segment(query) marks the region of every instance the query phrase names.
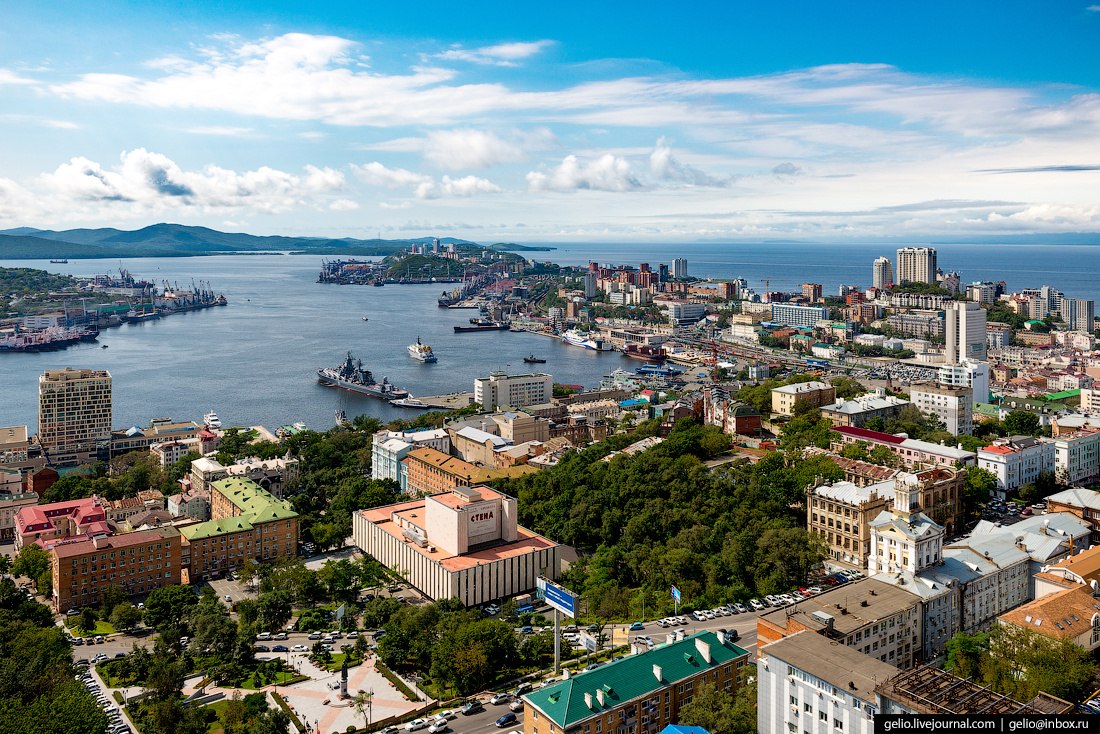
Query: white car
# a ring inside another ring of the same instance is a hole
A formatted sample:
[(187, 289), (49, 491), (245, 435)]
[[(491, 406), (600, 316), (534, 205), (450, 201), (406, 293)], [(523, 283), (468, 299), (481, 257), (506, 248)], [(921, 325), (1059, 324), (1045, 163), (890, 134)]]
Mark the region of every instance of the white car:
[(496, 693), (491, 697), (490, 702), (493, 705), (497, 705), (508, 702), (511, 698), (511, 694), (502, 692), (500, 693)]
[(508, 707), (510, 711), (517, 713), (523, 711), (523, 701), (518, 698), (510, 702)]
[(453, 709), (448, 709), (440, 712), (435, 715), (434, 719), (437, 721), (444, 721), (451, 720), (457, 718), (458, 711)]
[(297, 644), (291, 647), (292, 652), (307, 652), (309, 649), (307, 645), (303, 644)]
[(428, 728), (429, 734), (441, 734), (449, 729), (449, 723), (445, 720), (435, 720)]
[(417, 718), (405, 724), (405, 731), (415, 731), (429, 727), (429, 720), (422, 718)]

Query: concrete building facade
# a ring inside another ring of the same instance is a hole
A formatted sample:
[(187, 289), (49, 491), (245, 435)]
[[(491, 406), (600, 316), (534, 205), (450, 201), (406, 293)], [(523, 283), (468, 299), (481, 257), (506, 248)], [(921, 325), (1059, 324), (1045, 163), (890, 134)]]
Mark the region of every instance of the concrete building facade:
[(780, 415), (793, 416), (796, 403), (803, 402), (807, 403), (813, 407), (818, 408), (835, 402), (835, 388), (830, 384), (817, 381), (796, 383), (775, 388), (771, 390), (772, 412)]
[(491, 373), (488, 377), (474, 379), (474, 400), (484, 411), (493, 411), (504, 406), (517, 408), (525, 406), (546, 403), (552, 398), (552, 376), (544, 373), (536, 373), (511, 376), (501, 371)]
[(973, 393), (971, 388), (957, 385), (945, 385), (929, 382), (918, 382), (910, 386), (910, 398), (914, 406), (923, 413), (934, 416), (944, 424), (946, 430), (954, 435), (969, 435), (973, 429)]
[(897, 249), (897, 280), (898, 284), (915, 283), (924, 283), (935, 284), (937, 272), (937, 252), (935, 248), (925, 247), (909, 247)]
[(46, 452), (50, 465), (73, 466), (95, 460), (101, 449), (109, 451), (112, 416), (112, 379), (110, 373), (104, 370), (76, 369), (67, 368), (60, 370), (46, 370), (39, 378), (39, 412), (38, 441)]

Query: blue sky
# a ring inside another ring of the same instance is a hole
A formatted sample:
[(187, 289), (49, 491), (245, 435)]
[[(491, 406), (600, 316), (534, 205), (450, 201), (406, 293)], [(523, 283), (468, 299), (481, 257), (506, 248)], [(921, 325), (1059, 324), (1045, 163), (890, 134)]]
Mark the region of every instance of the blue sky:
[(99, 3), (5, 8), (0, 34), (0, 227), (139, 226), (165, 220), (259, 233), (348, 236), (448, 234), (477, 240), (859, 238), (1100, 231), (1100, 4), (1047, 2), (806, 3), (705, 3), (692, 10), (657, 3), (325, 3)]

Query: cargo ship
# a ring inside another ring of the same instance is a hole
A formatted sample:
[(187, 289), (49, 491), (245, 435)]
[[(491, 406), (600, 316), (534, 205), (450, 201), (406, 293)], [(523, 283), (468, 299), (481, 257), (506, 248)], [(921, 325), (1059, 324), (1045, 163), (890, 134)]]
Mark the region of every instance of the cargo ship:
[(344, 361), (339, 367), (317, 369), (318, 381), (323, 385), (342, 389), (386, 400), (407, 398), (409, 395), (408, 391), (397, 387), (390, 383), (386, 377), (382, 378), (381, 382), (376, 382), (371, 372), (363, 368), (361, 360), (355, 359), (349, 351)]
[(592, 337), (588, 334), (579, 332), (575, 330), (568, 330), (562, 334), (561, 339), (562, 343), (597, 351), (611, 351), (611, 345), (601, 339)]
[(641, 366), (635, 370), (636, 374), (643, 376), (666, 377), (674, 377), (683, 373), (683, 370), (673, 367), (665, 365), (649, 364)]
[(159, 319), (161, 315), (155, 308), (144, 308), (140, 311), (133, 309), (129, 310), (123, 318), (126, 323), (141, 323), (154, 320)]
[(69, 328), (59, 327), (52, 327), (44, 330), (16, 333), (10, 336), (0, 339), (0, 352), (37, 352), (58, 350), (82, 342), (93, 342), (97, 340), (99, 335), (98, 331), (80, 327)]
[(423, 344), (418, 336), (415, 344), (410, 344), (407, 349), (410, 357), (424, 363), (433, 363), (438, 360), (430, 345)]
[(461, 326), (457, 325), (453, 327), (455, 333), (460, 333), (497, 330), (506, 330), (510, 329), (510, 322), (504, 321), (498, 321), (482, 318), (471, 318), (469, 326)]
[(667, 357), (663, 347), (631, 343), (627, 345), (621, 350), (624, 356), (649, 362), (663, 362)]

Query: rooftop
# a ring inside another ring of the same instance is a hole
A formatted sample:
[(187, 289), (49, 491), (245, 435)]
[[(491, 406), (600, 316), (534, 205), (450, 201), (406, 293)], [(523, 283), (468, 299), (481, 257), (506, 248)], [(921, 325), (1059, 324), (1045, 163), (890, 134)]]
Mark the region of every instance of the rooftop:
[(764, 646), (760, 650), (760, 657), (771, 657), (804, 671), (827, 682), (853, 696), (867, 702), (875, 702), (875, 690), (878, 685), (898, 674), (899, 669), (848, 646), (811, 631), (802, 631)]
[(228, 478), (213, 483), (213, 488), (228, 499), (242, 514), (247, 516), (254, 523), (294, 518), (298, 516), (291, 508), (289, 501), (279, 500), (250, 479), (244, 478)]
[(179, 531), (182, 536), (189, 541), (198, 540), (232, 533), (252, 530), (254, 526), (243, 516), (233, 517), (207, 521), (181, 527)]
[(773, 393), (799, 394), (805, 392), (825, 390), (833, 387), (826, 383), (817, 381), (797, 383), (782, 386), (772, 389)]
[(822, 406), (821, 411), (825, 413), (834, 413), (846, 415), (853, 415), (862, 413), (902, 407), (910, 402), (890, 395), (880, 395), (873, 393), (869, 393), (850, 400), (839, 399), (832, 405)]
[(173, 537), (178, 537), (180, 533), (174, 528), (166, 527), (146, 530), (93, 539), (85, 539), (74, 542), (60, 543), (53, 546), (51, 551), (59, 559), (78, 556), (106, 549), (118, 549), (160, 540), (169, 540)]
[(787, 618), (793, 618), (805, 629), (820, 631), (827, 627), (821, 620), (821, 615), (815, 616), (815, 612), (834, 618), (833, 625), (837, 633), (845, 636), (850, 633), (915, 606), (917, 600), (908, 592), (874, 578), (865, 578), (780, 609), (776, 609), (760, 616), (760, 620), (765, 620), (782, 629), (787, 629)]
[(1100, 492), (1080, 487), (1065, 490), (1049, 496), (1045, 500), (1049, 503), (1056, 503), (1063, 504), (1075, 507), (1100, 510)]
[(1083, 586), (1079, 586), (1050, 594), (1006, 612), (999, 617), (1000, 620), (1038, 633), (1048, 637), (1074, 639), (1092, 630), (1094, 616), (1100, 614), (1100, 601), (1092, 595), (1091, 590)]
[(898, 702), (917, 713), (926, 714), (1026, 714), (1064, 713), (1073, 709), (1072, 704), (1042, 693), (1026, 705), (969, 680), (930, 666), (921, 666), (899, 674), (878, 687), (878, 691), (890, 699)]
[(847, 481), (839, 481), (829, 485), (822, 485), (813, 490), (813, 495), (852, 505), (857, 505), (869, 501), (872, 494), (876, 494), (879, 498), (892, 499), (894, 495), (894, 484), (892, 480), (861, 487)]
[[(707, 670), (711, 670), (740, 658), (747, 660), (749, 653), (732, 642), (721, 643), (715, 632), (701, 632), (677, 642), (658, 646), (646, 652), (621, 658), (594, 670), (580, 673), (554, 685), (527, 694), (522, 698), (561, 728), (568, 728), (582, 721), (643, 697)], [(659, 670), (661, 678), (656, 677), (655, 670)], [(708, 663), (703, 649), (710, 658)], [(603, 696), (604, 704), (598, 701)]]

